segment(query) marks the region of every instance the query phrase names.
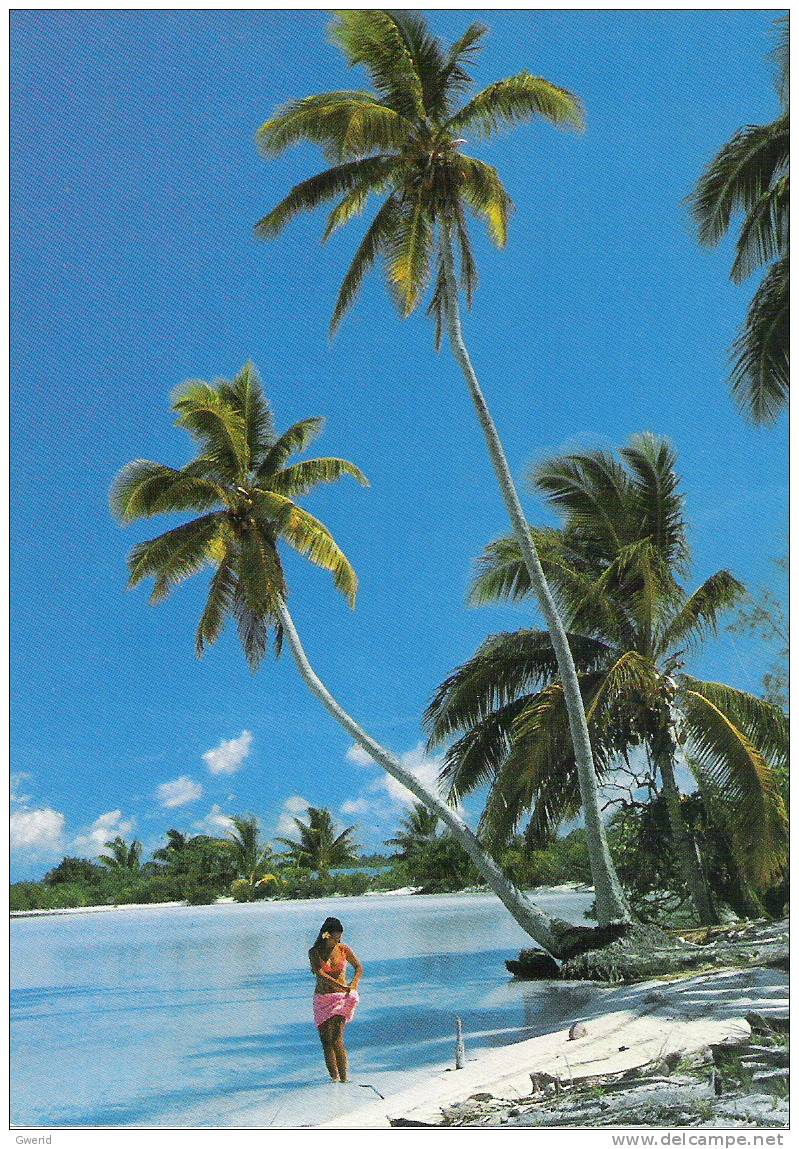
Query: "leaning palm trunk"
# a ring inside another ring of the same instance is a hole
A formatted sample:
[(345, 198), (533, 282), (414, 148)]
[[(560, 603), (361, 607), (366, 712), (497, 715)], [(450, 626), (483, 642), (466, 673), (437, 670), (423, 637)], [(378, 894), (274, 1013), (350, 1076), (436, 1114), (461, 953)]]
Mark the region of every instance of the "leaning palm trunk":
[(545, 619), (558, 665), (575, 753), (592, 875), (596, 896), (597, 917), (600, 925), (627, 922), (632, 918), (610, 855), (599, 803), (597, 781), (586, 718), (575, 667), (565, 630), (544, 574), (508, 465), (497, 430), (483, 395), (463, 338), (451, 238), (447, 223), (441, 225), (442, 254), (446, 289), (445, 304), (449, 337), (453, 352), (465, 378), (484, 433), (492, 463), (522, 556)]
[(459, 844), (463, 848), (487, 883), (524, 931), (535, 941), (555, 957), (564, 956), (563, 934), (575, 930), (570, 924), (544, 913), (507, 879), (496, 864), (482, 849), (476, 837), (455, 811), (420, 783), (417, 778), (405, 769), (394, 755), (370, 737), (333, 697), (312, 668), (302, 645), (291, 615), (284, 602), (280, 602), (278, 608), (281, 626), (304, 682), (335, 719), (376, 762), (446, 824)]
[(669, 748), (654, 752), (653, 757), (660, 772), (663, 783), (663, 790), (672, 838), (682, 876), (687, 886), (694, 909), (702, 926), (718, 924), (719, 919), (700, 862), (693, 839), (684, 820), (673, 767), (673, 758)]

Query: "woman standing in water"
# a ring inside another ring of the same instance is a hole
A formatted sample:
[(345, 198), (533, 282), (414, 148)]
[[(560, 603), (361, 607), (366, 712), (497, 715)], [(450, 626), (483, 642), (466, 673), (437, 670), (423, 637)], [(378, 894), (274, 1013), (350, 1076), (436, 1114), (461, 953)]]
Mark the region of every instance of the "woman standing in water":
[[(344, 1043), (344, 1026), (352, 1018), (359, 1000), (357, 989), (363, 970), (361, 963), (349, 947), (342, 943), (343, 925), (337, 918), (328, 917), (323, 924), (316, 940), (309, 951), (310, 966), (317, 980), (313, 1003), (314, 1020), (318, 1028), (328, 1071), (333, 1082), (346, 1082), (348, 1078), (348, 1058)], [(355, 970), (351, 983), (346, 982), (347, 964)]]

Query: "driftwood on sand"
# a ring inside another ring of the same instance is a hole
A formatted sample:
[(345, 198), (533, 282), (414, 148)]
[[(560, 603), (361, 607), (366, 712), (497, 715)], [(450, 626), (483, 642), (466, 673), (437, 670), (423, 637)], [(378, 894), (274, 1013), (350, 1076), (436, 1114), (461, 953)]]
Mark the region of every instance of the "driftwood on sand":
[(712, 1047), (743, 1044), (750, 1039), (751, 1029), (745, 1018), (668, 1019), (661, 1016), (638, 1016), (630, 1010), (621, 1010), (593, 1018), (580, 1038), (571, 1040), (567, 1029), (490, 1051), (458, 1071), (445, 1071), (385, 1100), (374, 1101), (328, 1123), (324, 1127), (373, 1128), (395, 1125), (439, 1126), (449, 1110), (477, 1094), (518, 1100), (551, 1086), (555, 1089), (599, 1077), (611, 1079), (638, 1072), (645, 1066), (663, 1064)]

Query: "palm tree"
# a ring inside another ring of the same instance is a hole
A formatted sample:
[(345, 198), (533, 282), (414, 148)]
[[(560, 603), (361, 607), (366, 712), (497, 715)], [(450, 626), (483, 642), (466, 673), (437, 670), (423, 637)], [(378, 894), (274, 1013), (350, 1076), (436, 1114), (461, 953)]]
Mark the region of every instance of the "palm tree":
[(172, 828), (166, 831), (167, 844), (153, 852), (153, 859), (169, 863), (174, 862), (186, 851), (193, 839), (176, 829)]
[(368, 735), (330, 694), (309, 663), (287, 603), (287, 587), (277, 542), (284, 541), (333, 575), (335, 585), (353, 604), (357, 588), (355, 572), (326, 527), (293, 500), (318, 485), (350, 474), (366, 485), (366, 478), (352, 463), (332, 457), (287, 464), (292, 454), (306, 447), (321, 428), (321, 419), (305, 419), (277, 437), (270, 410), (253, 365), (247, 365), (232, 382), (192, 382), (177, 390), (173, 404), (179, 426), (191, 432), (201, 451), (194, 461), (178, 469), (140, 458), (124, 467), (111, 487), (111, 509), (124, 524), (163, 513), (200, 512), (199, 517), (134, 546), (129, 557), (130, 587), (150, 576), (155, 580), (150, 602), (160, 603), (175, 585), (208, 567), (215, 568), (194, 644), (198, 655), (218, 639), (228, 617), (234, 618), (249, 666), (255, 671), (265, 655), (270, 632), (278, 654), (285, 636), (304, 683), (352, 738), (385, 770), (442, 819), (521, 927), (556, 957), (568, 952), (575, 927), (542, 911), (508, 881), (457, 813), (402, 766), (398, 758)]
[[(641, 746), (660, 775), (672, 838), (697, 914), (704, 923), (716, 920), (711, 898), (682, 814), (674, 767), (681, 759), (695, 774), (706, 799), (729, 828), (744, 876), (762, 890), (784, 869), (787, 848), (785, 807), (780, 795), (778, 766), (787, 758), (787, 722), (780, 708), (725, 684), (698, 680), (681, 669), (691, 648), (716, 629), (719, 617), (744, 591), (728, 571), (719, 570), (689, 595), (678, 580), (688, 571), (689, 553), (673, 452), (665, 442), (647, 434), (636, 438), (621, 452), (622, 462), (603, 452), (568, 456), (545, 463), (534, 471), (535, 485), (565, 519), (563, 529), (537, 532), (545, 566), (571, 628), (569, 634), (602, 778), (609, 778), (614, 762)], [(532, 832), (542, 835), (579, 812), (580, 798), (557, 664), (547, 632), (525, 631), (494, 636), (441, 685), (426, 714), (432, 745), (460, 733), (446, 755), (443, 773), (452, 801), (488, 782), (490, 792), (483, 819), (483, 831), (497, 844), (505, 841), (526, 811), (533, 810)], [(521, 598), (529, 593), (529, 581), (515, 538), (503, 538), (489, 547), (472, 590), (473, 603)]]
[(436, 836), (439, 820), (438, 816), (421, 804), (415, 803), (410, 813), (400, 820), (400, 830), (397, 835), (387, 840), (385, 844), (398, 848), (400, 860), (406, 860), (415, 851), (421, 847), (429, 844)]
[(463, 339), (459, 303), (461, 289), (470, 305), (478, 277), (467, 224), (469, 214), (482, 217), (495, 244), (504, 247), (512, 203), (495, 168), (463, 152), (465, 131), (484, 138), (528, 120), (543, 119), (560, 127), (581, 128), (583, 119), (580, 102), (572, 93), (526, 71), (494, 83), (464, 103), (461, 98), (473, 82), (469, 71), (487, 28), (473, 23), (448, 50), (430, 34), (423, 17), (406, 11), (348, 10), (337, 13), (331, 35), (352, 66), (365, 65), (376, 91), (334, 91), (297, 100), (280, 109), (258, 132), (264, 154), (273, 157), (300, 140), (319, 144), (334, 165), (299, 184), (255, 226), (258, 237), (273, 238), (298, 214), (337, 200), (328, 220), (325, 237), (364, 211), (370, 195), (385, 197), (359, 246), (341, 286), (330, 325), (333, 332), (354, 301), (366, 273), (380, 256), (384, 257), (389, 286), (404, 317), (410, 315), (421, 302), (435, 266), (435, 283), (427, 312), (435, 318), (437, 347), (446, 324), (452, 351), (463, 373), (484, 434), (491, 460), (529, 576), (550, 631), (566, 696), (571, 734), (575, 746), (600, 924), (629, 922), (630, 915), (610, 857), (601, 816), (589, 736), (576, 673), (560, 616), (544, 575), (494, 421), (485, 400)]
[(97, 860), (112, 870), (120, 872), (124, 871), (139, 872), (141, 865), (142, 843), (134, 839), (129, 846), (121, 836), (117, 836), (112, 840), (105, 843), (103, 847), (111, 852), (107, 855), (102, 853)]
[(235, 860), (236, 876), (247, 881), (253, 886), (267, 874), (267, 870), (273, 856), (273, 852), (268, 844), (262, 844), (260, 838), (260, 828), (255, 817), (244, 818), (239, 816), (232, 816), (233, 828), (228, 832), (227, 839)]
[(732, 388), (735, 399), (756, 424), (773, 422), (788, 402), (789, 378), (789, 129), (788, 16), (778, 19), (780, 41), (776, 51), (780, 116), (766, 125), (750, 125), (739, 130), (706, 167), (691, 200), (701, 243), (714, 247), (728, 233), (733, 215), (744, 214), (731, 273), (732, 282), (741, 283), (760, 267), (770, 264), (753, 298), (742, 330), (733, 346)]
[(355, 827), (351, 826), (337, 834), (329, 809), (309, 807), (307, 811), (307, 824), (296, 817), (292, 819), (299, 834), (299, 840), (279, 836), (276, 840), (288, 848), (288, 854), (295, 865), (312, 870), (321, 875), (327, 875), (331, 868), (349, 866), (358, 862), (358, 847), (353, 838)]

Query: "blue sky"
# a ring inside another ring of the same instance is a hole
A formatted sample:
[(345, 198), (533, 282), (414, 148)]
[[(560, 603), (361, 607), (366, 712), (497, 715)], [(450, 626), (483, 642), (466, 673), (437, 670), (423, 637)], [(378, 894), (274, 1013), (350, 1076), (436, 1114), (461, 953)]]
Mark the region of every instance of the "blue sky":
[[(252, 226), (293, 184), (323, 164), (310, 146), (266, 163), (255, 149), (254, 131), (281, 101), (318, 91), (360, 85), (326, 37), (327, 14), (311, 11), (29, 11), (12, 18), (12, 769), (17, 776), (15, 875), (37, 875), (65, 852), (90, 854), (119, 830), (152, 848), (168, 826), (197, 831), (232, 813), (257, 813), (267, 833), (306, 802), (329, 806), (373, 847), (394, 828), (404, 802), (307, 694), (287, 655), (250, 675), (231, 631), (200, 663), (192, 655), (202, 579), (153, 609), (143, 589), (125, 592), (125, 554), (149, 526), (120, 529), (109, 517), (106, 492), (117, 469), (137, 455), (179, 465), (189, 458), (189, 439), (171, 425), (169, 394), (184, 379), (230, 376), (250, 357), (257, 363), (280, 426), (314, 414), (328, 417), (318, 452), (352, 458), (370, 475), (368, 492), (349, 482), (316, 494), (306, 504), (329, 524), (360, 574), (358, 609), (351, 612), (323, 573), (287, 556), (294, 614), (316, 669), (359, 720), (421, 772), (435, 771), (422, 752), (419, 717), (436, 684), (492, 630), (538, 623), (532, 608), (470, 610), (463, 605), (472, 561), (507, 525), (465, 389), (446, 347), (438, 357), (423, 313), (401, 323), (376, 277), (331, 346), (326, 329), (339, 281), (357, 242), (358, 224), (319, 246), (323, 217), (302, 219), (268, 246), (252, 240)], [(694, 551), (694, 582), (725, 566), (750, 586), (778, 585), (770, 560), (786, 551), (787, 424), (759, 431), (744, 424), (725, 387), (727, 353), (753, 289), (729, 283), (730, 246), (701, 250), (683, 201), (705, 164), (740, 125), (770, 120), (778, 110), (768, 61), (775, 11), (492, 11), (482, 17), (491, 29), (475, 76), (479, 86), (526, 68), (580, 94), (589, 124), (583, 137), (531, 125), (473, 150), (499, 166), (517, 207), (504, 253), (474, 232), (482, 282), (465, 325), (467, 338), (517, 478), (536, 460), (564, 450), (616, 446), (643, 429), (669, 436), (678, 452)], [(755, 690), (771, 656), (757, 644), (723, 634), (692, 665), (694, 672)], [(434, 11), (433, 30), (451, 41), (478, 12)], [(552, 521), (529, 491), (524, 500), (531, 522)]]

